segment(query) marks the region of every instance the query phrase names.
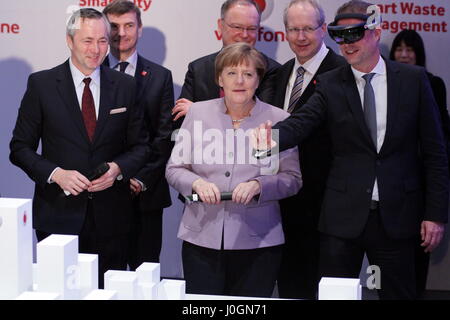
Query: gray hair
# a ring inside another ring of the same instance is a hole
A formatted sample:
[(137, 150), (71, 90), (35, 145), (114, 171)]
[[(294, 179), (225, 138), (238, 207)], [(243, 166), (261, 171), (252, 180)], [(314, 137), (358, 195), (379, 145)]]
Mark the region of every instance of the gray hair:
[(227, 0), (222, 4), (221, 9), (221, 18), (223, 21), (228, 10), (237, 5), (252, 6), (254, 6), (258, 13), (260, 19), (261, 17), (261, 10), (259, 6), (255, 1), (251, 0)]
[(66, 34), (73, 39), (75, 33), (80, 27), (80, 21), (86, 19), (102, 19), (105, 24), (108, 38), (110, 34), (111, 30), (110, 24), (107, 19), (106, 16), (99, 11), (95, 9), (91, 8), (83, 8), (74, 12), (70, 18), (67, 24), (66, 30)]
[(325, 14), (323, 9), (320, 5), (316, 0), (292, 0), (289, 4), (285, 9), (283, 14), (283, 18), (284, 24), (287, 28), (287, 20), (288, 10), (293, 6), (299, 4), (309, 4), (316, 10), (317, 16), (317, 22), (319, 26), (322, 26), (325, 22)]

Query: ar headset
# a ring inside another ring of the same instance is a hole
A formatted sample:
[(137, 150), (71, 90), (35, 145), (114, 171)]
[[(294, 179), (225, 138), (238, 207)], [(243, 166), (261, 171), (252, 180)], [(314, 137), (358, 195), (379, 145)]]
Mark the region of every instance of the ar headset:
[[(381, 24), (381, 19), (375, 19), (369, 23), (369, 21), (372, 16), (367, 14), (355, 13), (343, 13), (336, 16), (334, 21), (328, 25), (327, 29), (330, 36), (337, 44), (350, 44), (356, 42), (360, 40), (364, 37), (365, 30), (370, 29), (374, 29)], [(359, 19), (364, 21), (358, 24), (346, 25), (337, 25), (338, 21), (344, 19)]]

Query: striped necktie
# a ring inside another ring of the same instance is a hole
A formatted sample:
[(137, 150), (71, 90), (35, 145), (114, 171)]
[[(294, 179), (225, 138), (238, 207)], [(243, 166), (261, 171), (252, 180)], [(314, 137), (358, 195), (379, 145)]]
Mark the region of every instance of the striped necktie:
[(297, 70), (297, 76), (293, 87), (292, 90), (289, 102), (288, 111), (290, 114), (293, 111), (296, 105), (300, 98), (302, 91), (305, 70), (304, 68), (300, 66)]

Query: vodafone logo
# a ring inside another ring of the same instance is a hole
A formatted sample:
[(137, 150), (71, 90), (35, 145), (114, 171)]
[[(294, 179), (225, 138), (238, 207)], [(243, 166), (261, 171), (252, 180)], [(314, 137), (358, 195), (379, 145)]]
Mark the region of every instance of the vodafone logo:
[(3, 34), (19, 34), (20, 30), (20, 26), (18, 24), (14, 23), (10, 24), (11, 23), (0, 23), (0, 33)]
[(261, 21), (263, 21), (267, 19), (272, 13), (274, 8), (274, 0), (254, 0), (255, 3), (257, 3), (262, 12), (261, 19)]

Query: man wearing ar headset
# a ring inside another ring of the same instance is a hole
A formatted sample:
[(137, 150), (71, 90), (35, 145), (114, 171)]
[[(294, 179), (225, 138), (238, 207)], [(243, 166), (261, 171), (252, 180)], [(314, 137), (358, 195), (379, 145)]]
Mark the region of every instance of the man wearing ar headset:
[(381, 57), (379, 47), (381, 32), (379, 21), (372, 24), (372, 14), (366, 12), (371, 4), (361, 1), (350, 1), (341, 6), (334, 21), (328, 28), (329, 34), (339, 45), (344, 57), (350, 65), (335, 69), (318, 77), (316, 92), (301, 109), (272, 128), (270, 121), (262, 125), (254, 131), (256, 156), (262, 157), (268, 154), (266, 144), (272, 129), (279, 129), (279, 151), (285, 150), (298, 144), (322, 123), (326, 123), (332, 140), (332, 161), (322, 205), (319, 227), (321, 233), (320, 246), (320, 276), (339, 277), (358, 278), (365, 252), (370, 264), (378, 266), (380, 271), (375, 282), (381, 299), (415, 299), (414, 254), (414, 238), (420, 231), (425, 251), (431, 251), (440, 243), (447, 218), (448, 200), (448, 179), (447, 158), (438, 110), (424, 69), (390, 61)]

